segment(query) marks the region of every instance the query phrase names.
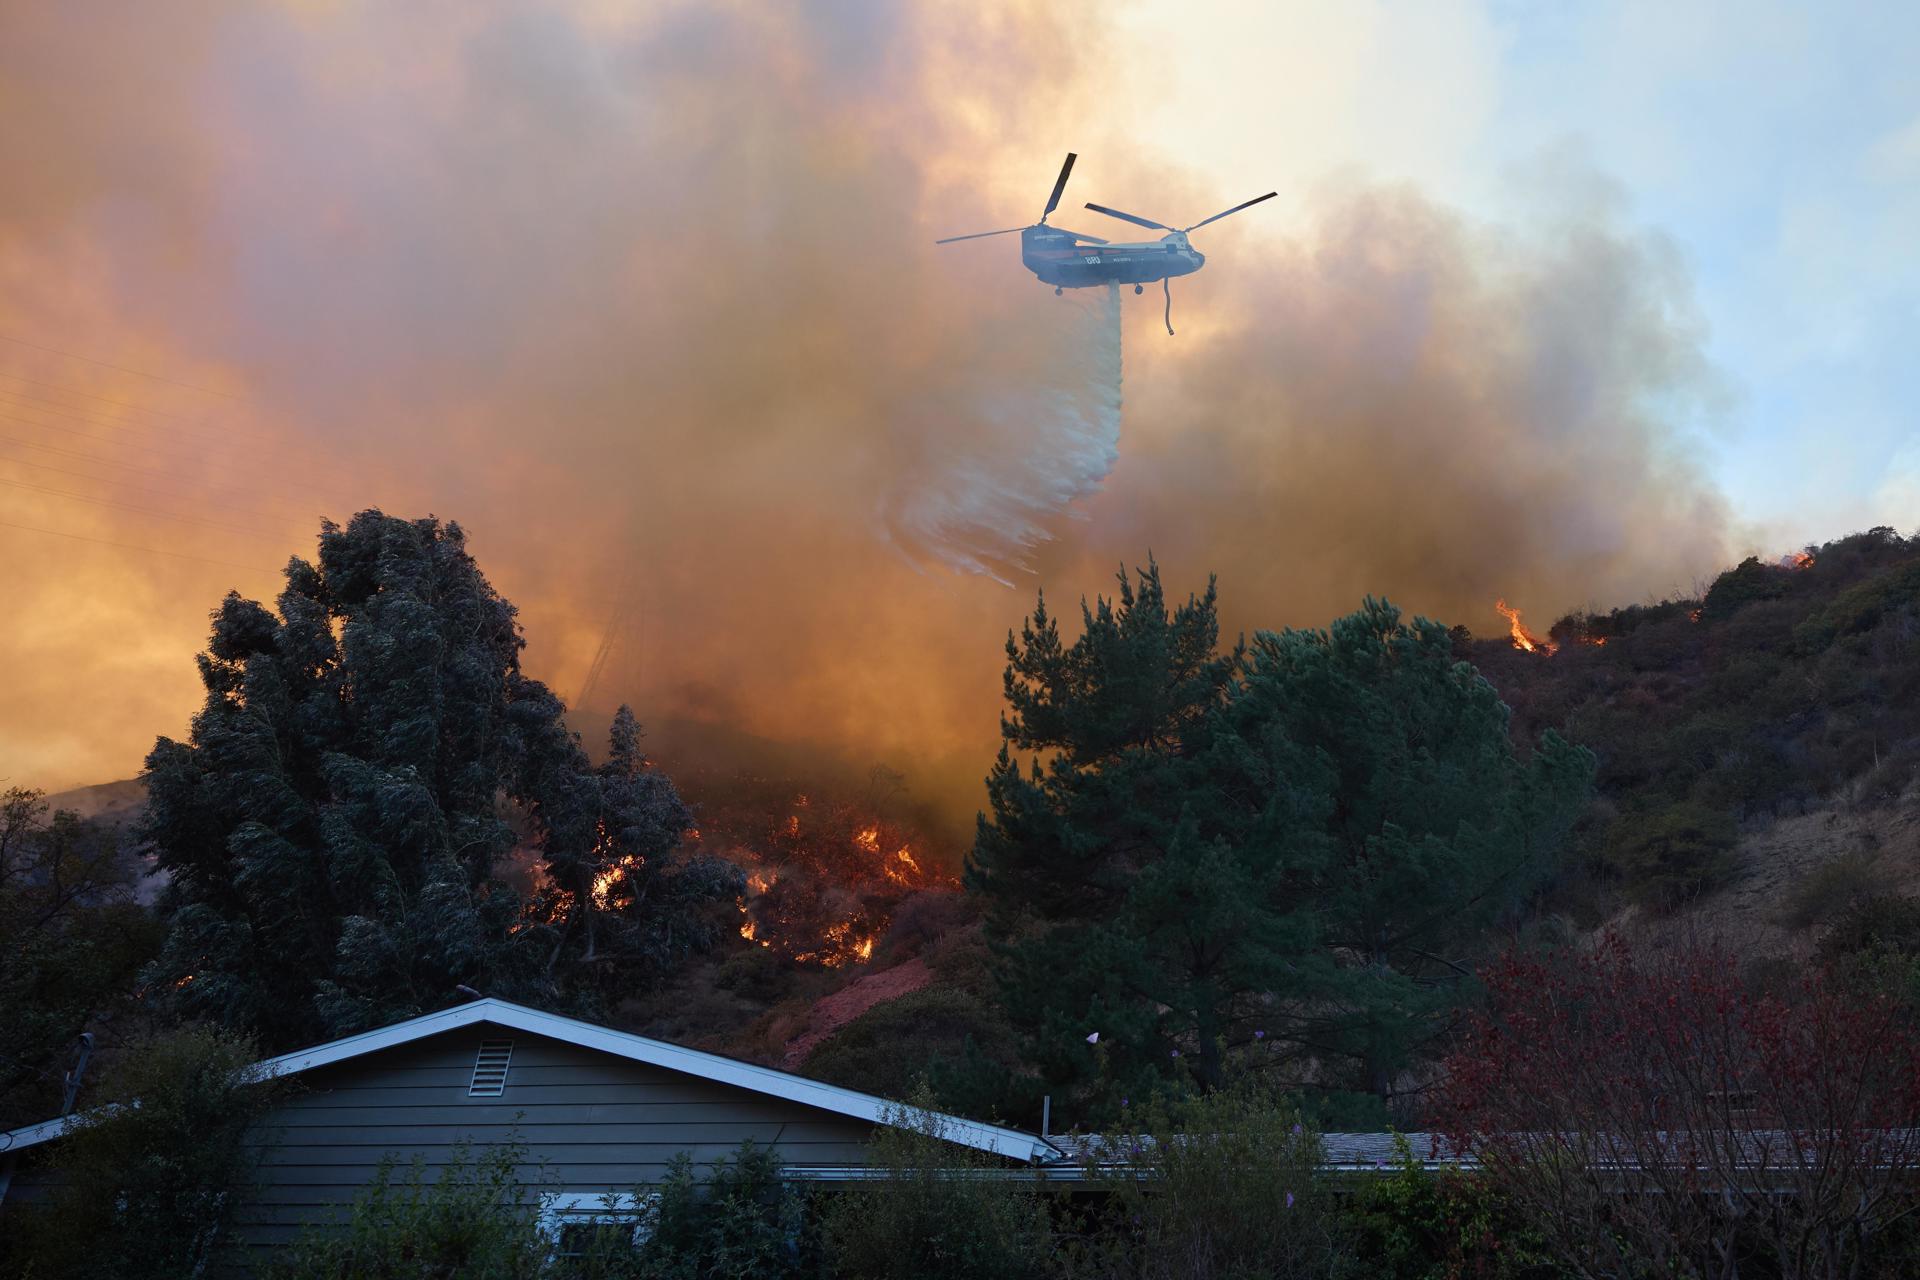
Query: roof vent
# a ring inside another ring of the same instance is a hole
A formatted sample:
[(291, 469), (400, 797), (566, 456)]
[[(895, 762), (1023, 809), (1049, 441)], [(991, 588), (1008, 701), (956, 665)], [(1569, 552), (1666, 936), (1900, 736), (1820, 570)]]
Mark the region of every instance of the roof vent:
[(482, 1041), (476, 1058), (468, 1096), (497, 1097), (503, 1094), (514, 1041), (508, 1039)]

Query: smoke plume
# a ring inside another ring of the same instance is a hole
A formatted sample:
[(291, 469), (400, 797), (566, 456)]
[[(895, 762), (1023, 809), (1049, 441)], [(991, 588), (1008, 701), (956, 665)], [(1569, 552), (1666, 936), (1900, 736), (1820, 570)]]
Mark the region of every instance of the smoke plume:
[[(1172, 157), (1137, 153), (1107, 90), (1136, 54), (1102, 42), (1098, 6), (1014, 1), (979, 6), (662, 4), (642, 13), (503, 0), (438, 6), (14, 6), (0, 30), (0, 481), (0, 545), (12, 621), (0, 642), (0, 775), (58, 786), (128, 774), (156, 733), (182, 733), (207, 611), (229, 585), (261, 596), (287, 554), (309, 552), (316, 521), (367, 506), (460, 519), (483, 566), (523, 612), (533, 671), (586, 702), (581, 727), (630, 700), (662, 757), (720, 740), (903, 769), (918, 792), (969, 811), (996, 740), (1001, 640), (1043, 586), (1065, 603), (1153, 552), (1178, 590), (1217, 570), (1232, 625), (1322, 624), (1369, 593), (1484, 630), (1500, 594), (1535, 616), (1662, 591), (1721, 561), (1727, 516), (1686, 455), (1684, 425), (1713, 387), (1674, 253), (1604, 200), (1549, 200), (1590, 178), (1542, 177), (1542, 200), (1505, 227), (1483, 226), (1405, 188), (1331, 187), (1289, 224), (1279, 201), (1196, 234), (1210, 265), (1174, 287), (1178, 338), (1158, 334), (1159, 299), (1051, 293), (1020, 269), (1014, 236), (935, 248), (935, 237), (1033, 221), (1065, 150), (1083, 152), (1068, 202), (1103, 198), (1160, 218), (1199, 217), (1253, 192), (1207, 190)], [(1122, 421), (1121, 325), (1130, 333)]]

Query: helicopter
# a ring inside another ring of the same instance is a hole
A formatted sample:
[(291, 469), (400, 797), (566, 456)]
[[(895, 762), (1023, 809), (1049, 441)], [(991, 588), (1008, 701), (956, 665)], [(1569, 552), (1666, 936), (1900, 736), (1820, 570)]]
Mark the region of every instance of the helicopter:
[(1205, 264), (1205, 256), (1191, 246), (1187, 233), (1278, 195), (1271, 191), (1182, 229), (1090, 202), (1085, 208), (1144, 227), (1169, 233), (1155, 241), (1113, 243), (1103, 238), (1047, 225), (1047, 220), (1056, 209), (1078, 155), (1069, 152), (1038, 223), (1032, 225), (944, 238), (934, 243), (941, 244), (1021, 232), (1023, 264), (1059, 295), (1066, 289), (1133, 283), (1135, 294), (1143, 293), (1145, 284), (1159, 279), (1166, 295), (1166, 322), (1169, 335), (1174, 333), (1170, 320), (1170, 278), (1195, 273)]

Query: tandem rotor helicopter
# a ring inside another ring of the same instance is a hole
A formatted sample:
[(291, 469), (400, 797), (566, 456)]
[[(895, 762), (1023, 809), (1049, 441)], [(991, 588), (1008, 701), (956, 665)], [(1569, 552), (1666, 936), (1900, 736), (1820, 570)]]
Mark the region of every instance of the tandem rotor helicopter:
[(940, 244), (1021, 232), (1023, 264), (1043, 282), (1053, 285), (1057, 296), (1067, 289), (1132, 283), (1136, 294), (1143, 293), (1145, 284), (1159, 279), (1166, 295), (1166, 322), (1169, 335), (1174, 333), (1170, 320), (1170, 278), (1198, 272), (1206, 259), (1187, 239), (1190, 232), (1278, 195), (1272, 191), (1181, 229), (1090, 202), (1084, 207), (1142, 227), (1168, 232), (1158, 240), (1115, 244), (1101, 238), (1047, 225), (1047, 218), (1056, 210), (1077, 156), (1069, 152), (1038, 223), (1028, 226), (945, 238), (934, 242)]

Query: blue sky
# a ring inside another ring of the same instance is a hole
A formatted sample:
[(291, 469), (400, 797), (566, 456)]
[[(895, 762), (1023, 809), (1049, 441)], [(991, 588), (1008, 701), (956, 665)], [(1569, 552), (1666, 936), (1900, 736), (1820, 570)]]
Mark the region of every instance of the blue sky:
[(1551, 157), (1571, 155), (1616, 186), (1630, 220), (1670, 236), (1688, 272), (1727, 396), (1698, 435), (1703, 457), (1757, 546), (1790, 545), (1885, 521), (1908, 531), (1920, 525), (1920, 421), (1920, 5), (1888, 3), (1479, 3), (1199, 6), (1150, 0), (1131, 12), (1130, 29), (1148, 55), (1165, 58), (1166, 79), (1128, 90), (1139, 129), (1169, 147), (1184, 147), (1207, 177), (1241, 185), (1273, 175), (1284, 192), (1338, 169), (1412, 182), (1478, 215), (1496, 220), (1514, 210), (1514, 175)]

